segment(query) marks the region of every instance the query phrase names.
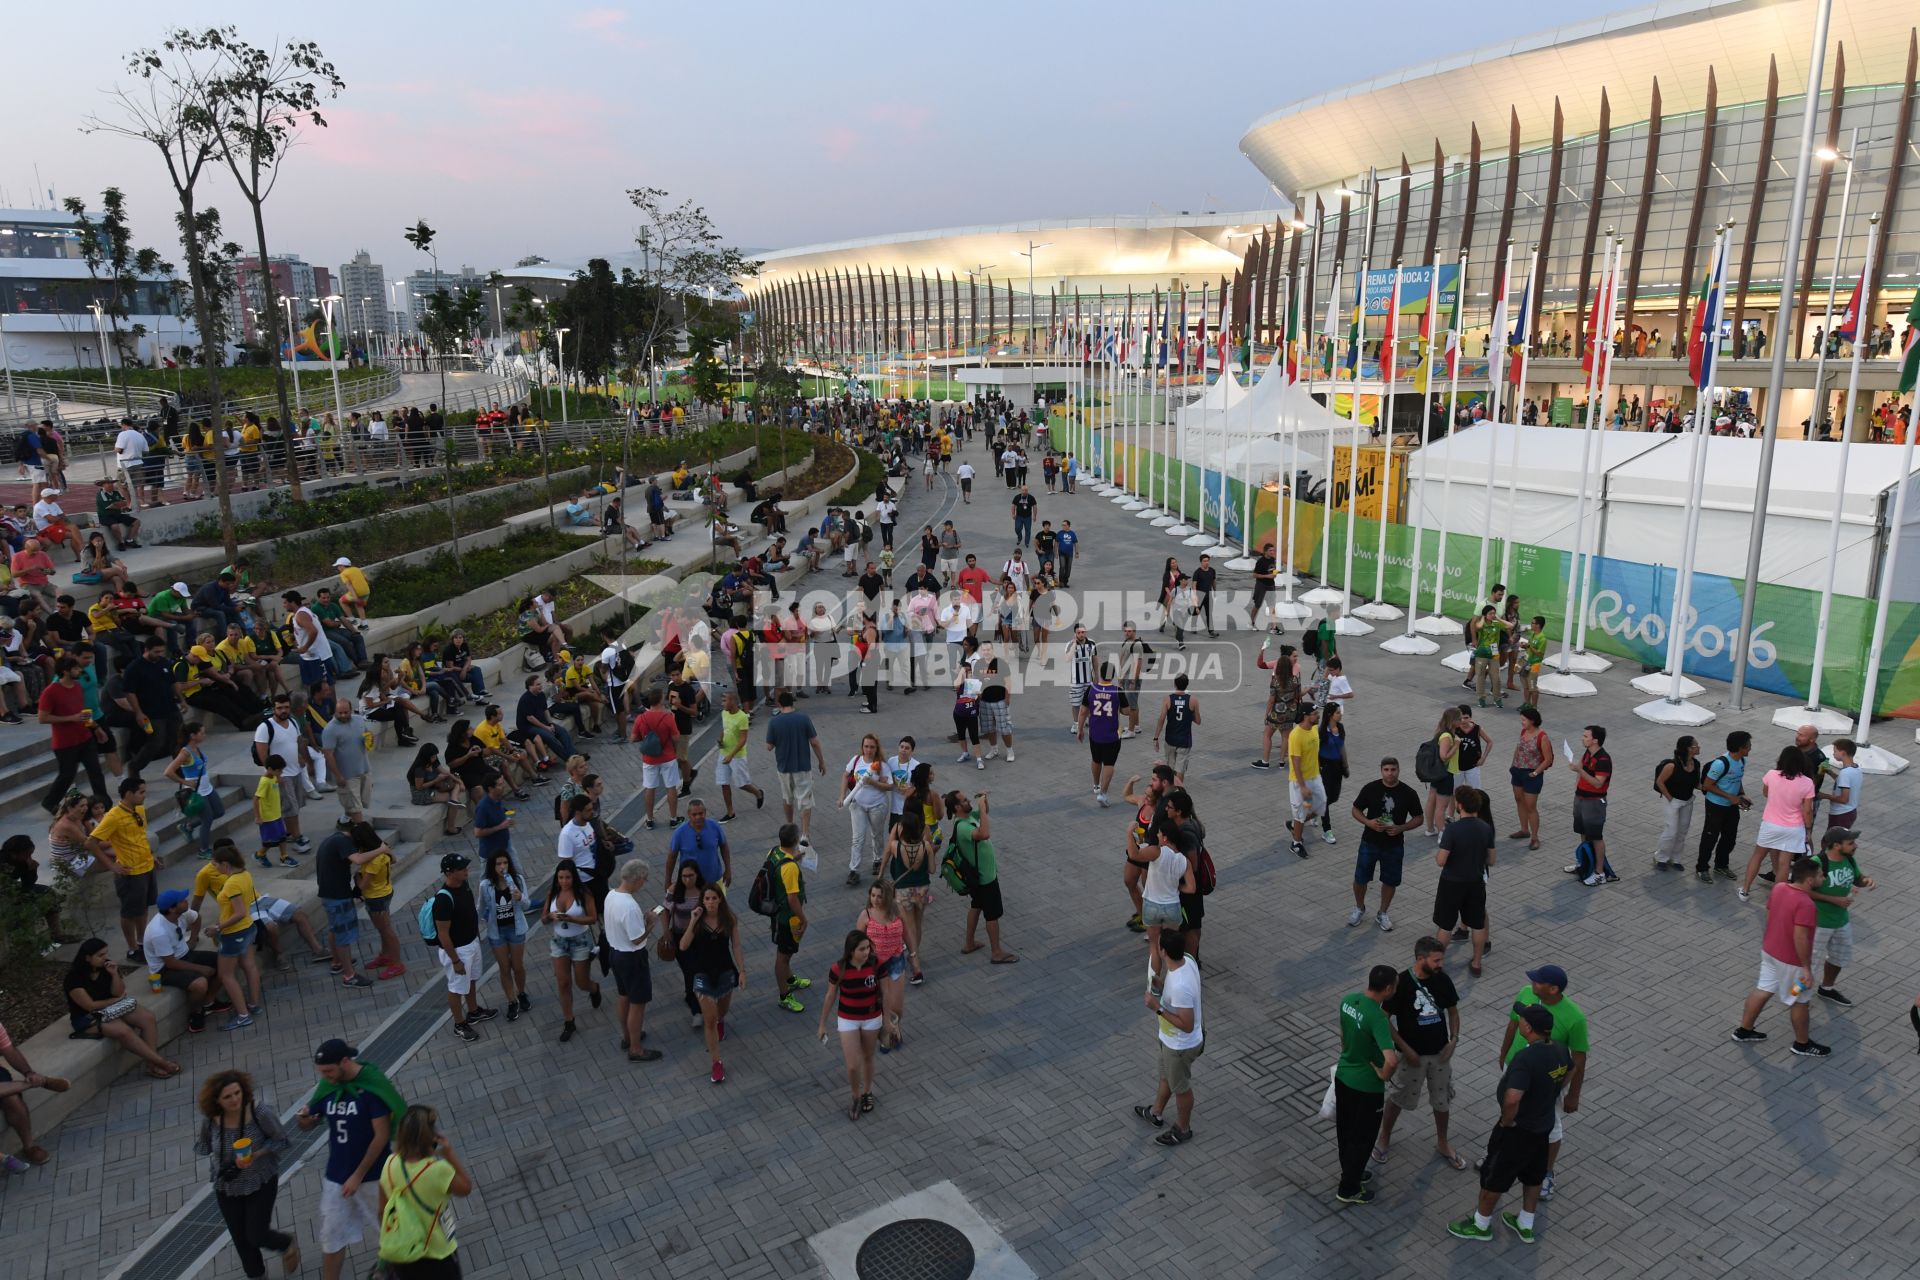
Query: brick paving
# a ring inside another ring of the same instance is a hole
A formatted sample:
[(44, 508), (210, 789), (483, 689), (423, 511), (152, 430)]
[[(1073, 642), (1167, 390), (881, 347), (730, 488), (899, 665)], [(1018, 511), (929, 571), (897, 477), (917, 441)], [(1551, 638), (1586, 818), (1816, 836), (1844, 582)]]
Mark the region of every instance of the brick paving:
[[(1681, 1277), (1793, 1275), (1836, 1264), (1863, 1278), (1907, 1272), (1920, 1229), (1913, 1164), (1920, 1119), (1898, 1105), (1919, 1078), (1905, 1012), (1914, 978), (1898, 960), (1920, 933), (1895, 908), (1920, 876), (1889, 836), (1919, 809), (1910, 779), (1869, 779), (1862, 863), (1881, 883), (1858, 913), (1858, 958), (1843, 980), (1856, 1009), (1814, 1008), (1815, 1036), (1835, 1046), (1829, 1061), (1791, 1058), (1777, 1006), (1761, 1020), (1773, 1038), (1756, 1049), (1727, 1042), (1755, 966), (1762, 909), (1737, 903), (1732, 886), (1652, 873), (1651, 773), (1674, 735), (1632, 717), (1631, 670), (1615, 666), (1594, 698), (1544, 708), (1555, 739), (1604, 722), (1618, 770), (1608, 845), (1624, 882), (1590, 891), (1565, 875), (1571, 786), (1563, 769), (1543, 796), (1546, 847), (1531, 854), (1504, 841), (1491, 889), (1495, 951), (1476, 981), (1457, 947), (1448, 966), (1464, 997), (1453, 1137), (1476, 1155), (1491, 1124), (1502, 1013), (1531, 963), (1562, 963), (1594, 1029), (1588, 1080), (1536, 1246), (1453, 1242), (1443, 1225), (1470, 1207), (1475, 1181), (1432, 1158), (1428, 1116), (1405, 1116), (1370, 1208), (1335, 1205), (1332, 1126), (1314, 1115), (1337, 1044), (1334, 1007), (1374, 963), (1407, 964), (1437, 876), (1416, 833), (1392, 933), (1346, 928), (1354, 828), (1340, 807), (1340, 842), (1299, 863), (1279, 840), (1285, 777), (1247, 769), (1258, 742), (1260, 690), (1204, 691), (1191, 781), (1221, 871), (1204, 943), (1207, 1051), (1195, 1066), (1197, 1140), (1184, 1151), (1157, 1148), (1129, 1109), (1153, 1089), (1153, 1022), (1139, 1002), (1142, 943), (1124, 930), (1119, 847), (1127, 812), (1094, 806), (1058, 689), (1029, 690), (1015, 701), (1019, 762), (960, 772), (946, 746), (946, 699), (883, 694), (877, 720), (839, 694), (808, 703), (834, 768), (868, 731), (916, 734), (944, 786), (990, 786), (1015, 967), (958, 955), (962, 904), (942, 890), (928, 922), (927, 986), (909, 991), (906, 1050), (878, 1061), (876, 1113), (847, 1123), (839, 1053), (810, 1034), (833, 939), (862, 901), (831, 872), (846, 845), (839, 814), (817, 813), (816, 922), (795, 969), (816, 979), (805, 1018), (772, 1007), (769, 945), (748, 916), (750, 985), (729, 1024), (728, 1084), (716, 1090), (666, 974), (649, 1025), (664, 1062), (630, 1068), (617, 1050), (610, 1009), (579, 1012), (583, 1035), (560, 1046), (543, 937), (529, 948), (534, 1014), (467, 1047), (440, 1028), (394, 1072), (404, 1094), (434, 1104), (471, 1164), (479, 1190), (458, 1208), (462, 1260), (469, 1276), (786, 1277), (824, 1274), (805, 1242), (812, 1234), (910, 1190), (951, 1179), (1039, 1276), (1384, 1276), (1472, 1267), (1478, 1274)], [(305, 1094), (310, 1045), (331, 1033), (364, 1038), (434, 971), (418, 949), (407, 981), (352, 994), (302, 974), (297, 996), (275, 981), (261, 1029), (177, 1045), (191, 1073), (167, 1085), (131, 1073), (51, 1136), (52, 1166), (0, 1184), (1, 1276), (72, 1280), (106, 1274), (205, 1183), (190, 1150), (190, 1082), (217, 1064), (248, 1068), (283, 1109)], [(1379, 636), (1342, 643), (1357, 690), (1349, 741), (1356, 762), (1411, 754), (1459, 683), (1435, 661), (1378, 654)], [(1043, 518), (1071, 518), (1083, 537), (1076, 589), (1150, 589), (1163, 556), (1196, 554), (1090, 492), (1041, 498)], [(975, 449), (979, 492), (955, 519), (988, 566), (1006, 551), (1006, 497)], [(280, 1209), (314, 1257), (316, 1165), (285, 1181)], [(536, 867), (550, 862), (553, 827), (539, 802), (522, 805), (520, 847)], [(735, 856), (752, 866), (778, 822), (773, 806), (733, 823)], [(595, 754), (617, 804), (638, 789), (636, 757), (613, 748)], [(1765, 706), (1705, 730), (1752, 729), (1763, 760), (1785, 742)], [(1490, 779), (1504, 767), (1516, 720), (1490, 712)], [(903, 517), (915, 529), (943, 497), (913, 489)], [(1151, 765), (1145, 739), (1124, 746), (1120, 777)], [(659, 875), (665, 831), (635, 833)], [(1494, 787), (1496, 818), (1510, 826), (1511, 794)], [(199, 1276), (237, 1272), (224, 1248)]]

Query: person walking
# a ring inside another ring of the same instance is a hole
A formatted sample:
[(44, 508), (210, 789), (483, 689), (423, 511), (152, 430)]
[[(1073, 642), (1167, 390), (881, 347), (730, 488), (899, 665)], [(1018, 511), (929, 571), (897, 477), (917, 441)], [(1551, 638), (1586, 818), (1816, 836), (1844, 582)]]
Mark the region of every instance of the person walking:
[(1373, 1201), (1372, 1174), (1367, 1165), (1382, 1121), (1386, 1083), (1393, 1077), (1400, 1059), (1383, 1005), (1394, 996), (1399, 976), (1391, 966), (1377, 964), (1370, 969), (1365, 988), (1345, 995), (1339, 1005), (1340, 1051), (1333, 1075), (1337, 1151), (1340, 1173), (1335, 1199), (1344, 1204), (1364, 1205)]
[(1251, 767), (1264, 770), (1271, 768), (1272, 743), (1276, 731), (1284, 735), (1290, 732), (1297, 719), (1297, 709), (1302, 700), (1302, 690), (1299, 655), (1292, 645), (1281, 644), (1274, 662), (1263, 717), (1262, 755), (1251, 763)]
[(343, 1039), (331, 1038), (319, 1045), (312, 1057), (320, 1083), (296, 1114), (296, 1123), (303, 1132), (325, 1124), (326, 1156), (323, 1172), (317, 1238), (322, 1251), (324, 1280), (341, 1280), (348, 1248), (362, 1242), (370, 1232), (377, 1244), (380, 1236), (380, 1216), (377, 1192), (363, 1185), (370, 1175), (376, 1178), (389, 1153), (389, 1141), (394, 1124), (407, 1108), (400, 1094), (376, 1064), (359, 1061), (359, 1050)]
[(1504, 707), (1504, 694), (1499, 671), (1499, 651), (1507, 635), (1507, 623), (1501, 619), (1494, 604), (1486, 604), (1468, 628), (1471, 645), (1472, 680), (1480, 709), (1487, 707), (1489, 697), (1493, 698), (1496, 706)]
[(290, 1144), (272, 1105), (261, 1106), (251, 1076), (241, 1070), (217, 1070), (202, 1083), (196, 1099), (202, 1120), (193, 1146), (196, 1154), (209, 1158), (215, 1200), (246, 1275), (254, 1280), (267, 1275), (263, 1250), (280, 1254), (284, 1273), (290, 1276), (300, 1269), (301, 1256), (296, 1237), (273, 1229), (273, 1212), (279, 1187), (280, 1159)]
[(1764, 806), (1755, 845), (1738, 891), (1741, 902), (1749, 900), (1751, 886), (1764, 861), (1771, 863), (1767, 878), (1777, 883), (1784, 878), (1789, 860), (1807, 855), (1807, 837), (1817, 799), (1817, 781), (1806, 769), (1806, 757), (1801, 747), (1791, 745), (1781, 750), (1774, 769), (1763, 775), (1762, 786)]
[(970, 898), (962, 954), (969, 954), (982, 948), (975, 938), (975, 931), (983, 916), (991, 964), (1015, 964), (1020, 957), (1002, 947), (999, 924), (1004, 910), (997, 872), (997, 855), (991, 839), (988, 793), (984, 791), (970, 798), (956, 789), (945, 796), (944, 805), (951, 827), (951, 839), (964, 870), (962, 878)]
[(525, 942), (527, 929), (526, 906), (528, 895), (526, 881), (516, 868), (511, 850), (502, 849), (489, 854), (479, 888), (478, 915), (486, 942), (494, 952), (508, 1020), (512, 1022), (530, 1008), (524, 962)]
[(1739, 815), (1752, 807), (1743, 792), (1745, 761), (1751, 750), (1751, 733), (1736, 729), (1727, 735), (1725, 751), (1706, 764), (1701, 773), (1700, 790), (1704, 797), (1702, 830), (1695, 865), (1695, 878), (1703, 883), (1711, 883), (1714, 877), (1733, 879), (1735, 875), (1730, 866), (1730, 856), (1737, 839)]
[(828, 980), (832, 1001), (822, 1003), (817, 1034), (823, 1045), (827, 1040), (826, 1021), (830, 1003), (836, 1010), (836, 1024), (851, 1096), (848, 1117), (851, 1122), (874, 1109), (873, 1082), (874, 1058), (882, 1026), (878, 973), (873, 945), (867, 935), (855, 929), (845, 936), (841, 958), (829, 967)]
[(1469, 930), (1473, 948), (1468, 971), (1476, 977), (1482, 973), (1482, 958), (1488, 941), (1487, 880), (1496, 858), (1494, 827), (1484, 819), (1484, 793), (1473, 787), (1462, 786), (1454, 798), (1460, 814), (1444, 828), (1434, 860), (1441, 870), (1436, 887), (1433, 921), (1442, 946), (1452, 938), (1456, 922)]
[(1682, 735), (1677, 740), (1673, 754), (1656, 768), (1655, 788), (1663, 803), (1663, 828), (1656, 847), (1654, 865), (1656, 871), (1682, 870), (1681, 851), (1689, 838), (1700, 774), (1697, 739), (1691, 735)]
[(1774, 884), (1767, 902), (1759, 972), (1754, 988), (1745, 1001), (1742, 1019), (1730, 1037), (1737, 1043), (1758, 1043), (1768, 1037), (1753, 1026), (1769, 999), (1777, 995), (1787, 1008), (1795, 1039), (1790, 1050), (1798, 1056), (1828, 1057), (1832, 1049), (1811, 1039), (1809, 1005), (1815, 990), (1812, 969), (1814, 935), (1818, 927), (1818, 906), (1811, 894), (1823, 888), (1824, 878), (1820, 861), (1803, 855), (1795, 857), (1785, 882)]
[(1086, 688), (1076, 711), (1075, 739), (1088, 741), (1094, 797), (1101, 808), (1110, 807), (1111, 803), (1107, 793), (1120, 752), (1120, 716), (1129, 706), (1126, 696), (1115, 683), (1115, 671), (1111, 662), (1102, 662), (1096, 680)]
[(474, 1180), (440, 1126), (437, 1112), (429, 1106), (415, 1105), (404, 1110), (394, 1131), (392, 1152), (383, 1165), (377, 1181), (381, 1227), (380, 1256), (393, 1280), (460, 1280), (451, 1198), (469, 1196), (475, 1188)]
[[(775, 753), (775, 765), (783, 806), (784, 822), (798, 825), (800, 846), (810, 848), (810, 823), (813, 806), (813, 775), (825, 776), (825, 758), (812, 721), (805, 713), (795, 711), (792, 691), (782, 690), (778, 698), (778, 712), (768, 721), (763, 744)], [(813, 772), (809, 770), (810, 756)]]
[(871, 874), (877, 878), (880, 872), (891, 805), (891, 794), (895, 787), (891, 768), (882, 755), (878, 736), (870, 733), (862, 737), (857, 754), (844, 767), (839, 805), (848, 812), (851, 829), (847, 886), (856, 887), (862, 883), (861, 866), (864, 859), (871, 858)]
[(1354, 906), (1347, 918), (1348, 927), (1358, 926), (1366, 916), (1366, 891), (1377, 868), (1381, 882), (1380, 905), (1374, 921), (1382, 932), (1392, 931), (1390, 908), (1403, 877), (1404, 835), (1421, 824), (1424, 818), (1421, 798), (1415, 789), (1401, 781), (1399, 760), (1388, 756), (1380, 762), (1380, 776), (1361, 787), (1351, 807), (1352, 816), (1362, 829), (1353, 876)]
[(1189, 692), (1190, 679), (1183, 671), (1173, 678), (1173, 691), (1165, 696), (1154, 727), (1153, 744), (1156, 752), (1163, 754), (1164, 761), (1172, 771), (1175, 784), (1184, 786), (1184, 776), (1193, 748), (1193, 728), (1202, 722), (1196, 695)]
[(741, 695), (730, 688), (722, 697), (720, 756), (715, 768), (715, 781), (719, 784), (725, 810), (721, 820), (728, 821), (734, 820), (733, 791), (735, 786), (753, 797), (757, 808), (764, 807), (766, 793), (752, 782), (748, 757), (748, 734), (750, 727), (750, 710), (742, 705)]
[(711, 1062), (710, 1079), (715, 1086), (725, 1081), (726, 1074), (719, 1047), (725, 1040), (725, 1020), (734, 992), (745, 990), (745, 972), (737, 920), (720, 885), (708, 883), (700, 890), (698, 902), (685, 929), (680, 932), (675, 945), (691, 975), (707, 1052)]
[(665, 793), (671, 826), (677, 827), (680, 821), (679, 798), (682, 777), (676, 754), (678, 728), (673, 714), (662, 706), (662, 692), (651, 688), (643, 696), (644, 709), (632, 721), (628, 737), (640, 747), (642, 766), (642, 796), (647, 830), (655, 829), (654, 806), (656, 793)]
[(494, 1019), (498, 1011), (480, 1005), (476, 989), (482, 966), (477, 903), (469, 881), (470, 861), (464, 854), (448, 853), (441, 858), (442, 885), (434, 891), (430, 917), (436, 934), (434, 942), (445, 979), (446, 997), (455, 1036), (468, 1044), (480, 1039), (472, 1023)]
[[(220, 1030), (233, 1031), (250, 1027), (262, 1006), (261, 983), (254, 945), (258, 930), (252, 907), (258, 896), (250, 873), (246, 869), (244, 856), (231, 842), (217, 842), (209, 866), (223, 879), (214, 893), (218, 906), (215, 929), (218, 937), (217, 971), (221, 986), (235, 1010)], [(244, 995), (240, 978), (245, 977)]]
[(1444, 969), (1445, 942), (1424, 935), (1416, 940), (1413, 966), (1400, 973), (1393, 998), (1383, 1006), (1388, 1015), (1400, 1062), (1384, 1107), (1379, 1135), (1370, 1158), (1375, 1165), (1387, 1160), (1392, 1131), (1401, 1112), (1418, 1110), (1423, 1084), (1435, 1119), (1436, 1149), (1452, 1168), (1464, 1171), (1467, 1163), (1449, 1143), (1449, 1107), (1453, 1098), (1452, 1061), (1461, 1034), (1457, 990)]
[(576, 1032), (572, 991), (587, 991), (592, 1008), (600, 1007), (602, 996), (600, 985), (592, 980), (593, 932), (599, 921), (595, 896), (582, 879), (576, 863), (562, 857), (557, 863), (543, 899), (542, 920), (550, 928), (549, 949), (563, 1022), (558, 1040), (568, 1042)]
[(776, 847), (769, 851), (764, 868), (768, 884), (774, 961), (776, 999), (781, 1008), (792, 1013), (804, 1012), (804, 1005), (794, 993), (811, 987), (811, 980), (791, 973), (792, 956), (796, 955), (809, 923), (805, 906), (806, 894), (799, 852), (803, 838), (799, 827), (789, 820), (778, 830)]
[(1518, 1181), (1522, 1187), (1522, 1210), (1500, 1214), (1503, 1222), (1525, 1245), (1535, 1243), (1535, 1215), (1551, 1178), (1550, 1135), (1559, 1125), (1557, 1105), (1575, 1072), (1570, 1051), (1550, 1037), (1557, 1023), (1554, 1011), (1539, 1003), (1522, 1008), (1515, 1020), (1523, 1045), (1508, 1059), (1495, 1093), (1501, 1112), (1487, 1143), (1487, 1154), (1480, 1168), (1480, 1189), (1473, 1215), (1449, 1224), (1448, 1233), (1458, 1239), (1485, 1241), (1492, 1238), (1492, 1217), (1500, 1198)]
[(652, 995), (651, 976), (646, 946), (653, 926), (665, 912), (662, 906), (647, 912), (638, 901), (650, 873), (646, 862), (636, 858), (621, 865), (604, 903), (605, 939), (610, 949), (609, 959), (617, 990), (616, 1017), (621, 1029), (620, 1047), (630, 1062), (644, 1063), (661, 1060), (662, 1052), (643, 1046), (645, 1012)]
[(905, 981), (909, 956), (905, 923), (892, 882), (878, 878), (868, 889), (866, 906), (856, 920), (854, 928), (867, 934), (874, 946), (874, 961), (879, 972), (884, 1022), (878, 1048), (879, 1053), (886, 1054), (904, 1045), (901, 1029), (904, 1013)]
[(88, 849), (113, 872), (120, 927), (129, 960), (140, 959), (139, 945), (147, 922), (147, 914), (158, 899), (156, 864), (147, 829), (145, 783), (132, 773), (118, 784), (119, 801), (91, 827), (87, 839)]
[(1342, 705), (1330, 701), (1321, 709), (1317, 728), (1319, 774), (1326, 799), (1320, 814), (1321, 838), (1327, 844), (1337, 844), (1337, 838), (1332, 829), (1332, 814), (1339, 799), (1344, 781), (1350, 772), (1346, 751), (1345, 713)]
[[(1157, 1016), (1157, 1085), (1154, 1103), (1134, 1107), (1134, 1114), (1161, 1132), (1153, 1140), (1159, 1145), (1171, 1148), (1192, 1140), (1193, 1094), (1191, 1064), (1204, 1052), (1205, 1030), (1202, 1009), (1202, 985), (1199, 961), (1188, 958), (1185, 936), (1177, 930), (1164, 930), (1156, 940), (1155, 966), (1164, 974), (1159, 990), (1149, 989), (1144, 998), (1145, 1007)], [(1164, 1112), (1169, 1100), (1175, 1104), (1176, 1114), (1173, 1126), (1167, 1129)]]
[(41, 798), (41, 807), (50, 815), (83, 768), (94, 796), (104, 799), (108, 793), (93, 729), (93, 714), (87, 707), (85, 694), (80, 685), (80, 662), (70, 655), (60, 657), (54, 665), (55, 679), (40, 692), (37, 710), (39, 723), (49, 726), (51, 749), (56, 762), (55, 777)]
[(1306, 859), (1309, 855), (1304, 844), (1304, 833), (1307, 823), (1326, 812), (1328, 804), (1327, 790), (1320, 771), (1320, 737), (1317, 725), (1318, 714), (1310, 702), (1304, 701), (1297, 705), (1295, 713), (1296, 722), (1287, 738), (1288, 790), (1290, 817), (1291, 851), (1297, 858)]
[(906, 929), (907, 955), (910, 967), (909, 985), (920, 985), (925, 981), (921, 962), (924, 913), (932, 901), (931, 874), (939, 846), (926, 821), (924, 803), (937, 803), (932, 794), (932, 767), (923, 763), (916, 766), (908, 804), (889, 833), (885, 880), (893, 885)]
[(1824, 960), (1818, 996), (1846, 1009), (1854, 1004), (1835, 985), (1844, 966), (1852, 961), (1853, 945), (1850, 912), (1858, 903), (1859, 891), (1873, 889), (1876, 882), (1862, 874), (1856, 858), (1858, 832), (1844, 827), (1830, 827), (1823, 835), (1819, 860), (1823, 884), (1809, 893), (1816, 903), (1814, 953)]
[(1530, 850), (1538, 850), (1540, 829), (1538, 799), (1544, 785), (1544, 776), (1553, 765), (1553, 747), (1542, 727), (1542, 718), (1538, 708), (1529, 703), (1519, 709), (1521, 724), (1510, 763), (1510, 779), (1519, 825), (1507, 838), (1514, 840), (1526, 839)]
[(1424, 766), (1416, 757), (1416, 777), (1428, 786), (1425, 810), (1426, 834), (1437, 839), (1444, 825), (1454, 814), (1454, 797), (1458, 768), (1460, 717), (1458, 707), (1446, 707), (1430, 742), (1435, 747), (1436, 767), (1422, 775)]
[(1516, 994), (1498, 1057), (1503, 1068), (1510, 1066), (1526, 1044), (1516, 1038), (1530, 1007), (1544, 1007), (1553, 1019), (1549, 1032), (1552, 1042), (1567, 1049), (1571, 1066), (1560, 1102), (1560, 1114), (1554, 1117), (1548, 1133), (1545, 1174), (1540, 1181), (1540, 1199), (1551, 1200), (1555, 1192), (1554, 1170), (1564, 1135), (1564, 1116), (1578, 1112), (1590, 1047), (1589, 1026), (1585, 1011), (1565, 995), (1569, 975), (1558, 964), (1547, 964), (1525, 971), (1529, 984)]

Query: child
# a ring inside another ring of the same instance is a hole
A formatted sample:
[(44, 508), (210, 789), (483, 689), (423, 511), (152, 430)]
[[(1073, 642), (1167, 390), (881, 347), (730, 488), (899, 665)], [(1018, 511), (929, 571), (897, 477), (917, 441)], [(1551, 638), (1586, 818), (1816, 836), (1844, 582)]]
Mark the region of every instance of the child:
[(286, 766), (284, 759), (276, 753), (266, 759), (264, 774), (257, 784), (253, 802), (254, 816), (258, 829), (261, 846), (254, 859), (260, 866), (270, 868), (273, 864), (268, 851), (277, 851), (279, 864), (284, 867), (299, 867), (299, 861), (288, 854), (284, 847), (287, 831), (283, 817), (282, 796), (280, 779)]
[(336, 559), (334, 566), (338, 571), (342, 587), (338, 599), (341, 606), (352, 618), (356, 626), (363, 631), (368, 629), (367, 606), (370, 601), (370, 583), (364, 572), (353, 565), (348, 557), (343, 556)]

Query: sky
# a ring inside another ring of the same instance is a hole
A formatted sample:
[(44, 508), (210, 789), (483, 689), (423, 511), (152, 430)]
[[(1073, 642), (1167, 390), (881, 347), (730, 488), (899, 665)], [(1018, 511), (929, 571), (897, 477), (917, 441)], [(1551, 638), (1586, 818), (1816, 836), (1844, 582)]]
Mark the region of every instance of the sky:
[[(76, 193), (95, 206), (106, 185), (126, 191), (138, 239), (177, 259), (172, 190), (152, 146), (81, 129), (89, 114), (111, 114), (127, 52), (160, 41), (167, 25), (233, 25), (255, 45), (316, 41), (347, 83), (321, 128), (304, 131), (267, 208), (269, 248), (333, 268), (363, 247), (395, 277), (426, 263), (400, 232), (422, 218), (438, 231), (441, 267), (502, 268), (531, 253), (564, 263), (629, 251), (637, 222), (625, 191), (648, 185), (703, 205), (728, 244), (762, 250), (895, 232), (1030, 219), (1197, 210), (1277, 209), (1279, 200), (1236, 145), (1248, 125), (1271, 109), (1360, 79), (1626, 7), (1621, 0), (1481, 0), (1466, 7), (1411, 0), (1373, 0), (1368, 5), (1087, 3), (974, 1), (936, 18), (910, 5), (842, 1), (801, 11), (754, 0), (697, 4), (375, 4), (344, 0), (313, 9), (172, 0), (162, 7), (115, 3), (106, 6), (35, 4), (8, 13), (10, 60), (0, 83), (0, 207), (38, 207)], [(251, 247), (246, 205), (223, 171), (204, 183), (232, 238)]]

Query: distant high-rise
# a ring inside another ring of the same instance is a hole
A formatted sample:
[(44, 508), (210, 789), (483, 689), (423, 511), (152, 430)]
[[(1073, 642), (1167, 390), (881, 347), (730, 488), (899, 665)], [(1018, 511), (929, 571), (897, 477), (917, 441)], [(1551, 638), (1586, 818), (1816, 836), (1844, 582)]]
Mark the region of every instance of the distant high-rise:
[(355, 333), (390, 333), (391, 317), (384, 267), (373, 262), (368, 252), (363, 249), (356, 253), (351, 261), (341, 265), (338, 275), (338, 291), (346, 300), (347, 329)]

